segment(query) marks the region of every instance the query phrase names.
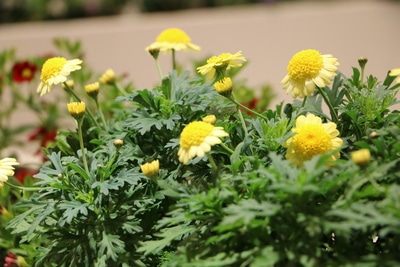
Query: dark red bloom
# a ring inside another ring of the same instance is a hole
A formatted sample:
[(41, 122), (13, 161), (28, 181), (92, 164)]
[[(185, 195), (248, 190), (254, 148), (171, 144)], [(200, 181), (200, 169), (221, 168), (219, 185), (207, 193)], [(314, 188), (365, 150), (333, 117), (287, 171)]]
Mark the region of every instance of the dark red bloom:
[(27, 81), (31, 81), (33, 78), (37, 69), (37, 67), (35, 64), (31, 63), (28, 61), (22, 61), (24, 62), (19, 62), (15, 63), (12, 69), (12, 71), (13, 81), (19, 83)]
[[(28, 138), (29, 141), (39, 140), (40, 142), (40, 147), (36, 152), (37, 156), (38, 155), (42, 153), (41, 148), (43, 147), (47, 147), (50, 143), (54, 142), (57, 134), (57, 130), (56, 129), (52, 129), (50, 130), (42, 126), (39, 127), (35, 129), (35, 130)], [(43, 156), (43, 160), (45, 160), (44, 155)]]
[(3, 267), (24, 267), (28, 266), (28, 265), (23, 257), (17, 255), (9, 251), (7, 254), (7, 256), (5, 258)]
[(38, 172), (39, 171), (27, 168), (16, 168), (15, 173), (15, 178), (20, 182), (23, 184), (24, 183), (26, 178), (28, 178), (33, 179), (33, 175), (37, 174)]

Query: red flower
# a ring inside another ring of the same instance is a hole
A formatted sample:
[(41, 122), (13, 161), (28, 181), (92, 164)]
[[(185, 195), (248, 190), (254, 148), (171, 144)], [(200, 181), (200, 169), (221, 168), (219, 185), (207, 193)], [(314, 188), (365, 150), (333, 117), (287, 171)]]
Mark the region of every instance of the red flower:
[(18, 256), (15, 254), (9, 251), (6, 256), (4, 262), (5, 260), (3, 267), (24, 267), (28, 266), (27, 262), (25, 260), (22, 256)]
[(17, 180), (21, 183), (23, 184), (26, 178), (28, 178), (33, 179), (33, 175), (37, 174), (38, 172), (39, 171), (27, 168), (16, 168), (15, 175), (14, 175)]
[[(42, 126), (41, 126), (37, 128), (28, 138), (29, 141), (38, 140), (40, 141), (40, 147), (36, 152), (37, 155), (42, 153), (41, 150), (42, 147), (47, 147), (50, 143), (54, 142), (57, 134), (57, 130), (56, 129), (52, 129), (50, 130)], [(43, 154), (43, 161), (45, 161), (45, 158)]]
[(27, 81), (31, 81), (33, 78), (37, 69), (37, 65), (33, 64), (28, 61), (22, 61), (24, 62), (19, 62), (15, 63), (12, 69), (13, 81), (19, 83)]

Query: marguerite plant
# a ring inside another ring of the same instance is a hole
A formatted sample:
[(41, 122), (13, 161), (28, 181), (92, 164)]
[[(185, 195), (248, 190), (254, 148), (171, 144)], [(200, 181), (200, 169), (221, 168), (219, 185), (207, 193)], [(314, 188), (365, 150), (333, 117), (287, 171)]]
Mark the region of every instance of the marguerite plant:
[[(240, 52), (219, 54), (194, 64), (192, 71), (177, 71), (175, 51), (199, 49), (182, 29), (170, 28), (160, 34), (146, 50), (157, 61), (160, 52), (172, 52), (173, 69), (164, 76), (158, 63), (161, 82), (152, 89), (134, 90), (121, 84), (115, 73), (109, 70), (95, 78), (71, 85), (67, 80), (86, 70), (87, 66), (76, 61), (64, 72), (68, 59), (52, 71), (42, 67), (42, 77), (64, 77), (51, 80), (39, 93), (46, 91), (56, 82), (62, 83), (71, 100), (65, 103), (77, 126), (59, 132), (54, 145), (45, 149), (47, 160), (42, 166), (32, 189), (37, 191), (16, 205), (22, 211), (8, 223), (7, 229), (21, 241), (19, 252), (31, 266), (212, 266), (395, 266), (400, 261), (398, 253), (400, 215), (396, 208), (400, 202), (399, 193), (400, 113), (392, 108), (400, 85), (395, 83), (396, 71), (391, 71), (384, 81), (365, 75), (366, 59), (361, 59), (348, 78), (338, 70), (338, 60), (329, 54), (323, 55), (313, 49), (299, 51), (289, 62), (282, 87), (295, 98), (304, 98), (259, 111), (244, 105), (240, 102), (241, 82), (235, 76), (248, 61)], [(115, 89), (115, 100), (102, 97), (111, 88)], [(28, 251), (26, 244), (35, 244), (38, 249)], [(330, 109), (328, 114), (324, 112), (325, 105)]]

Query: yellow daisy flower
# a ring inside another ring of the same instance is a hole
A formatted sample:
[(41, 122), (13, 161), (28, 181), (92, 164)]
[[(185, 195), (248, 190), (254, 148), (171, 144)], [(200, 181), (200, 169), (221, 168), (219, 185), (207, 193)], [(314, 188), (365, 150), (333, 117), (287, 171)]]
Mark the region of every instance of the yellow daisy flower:
[(303, 50), (295, 54), (289, 62), (287, 69), (288, 73), (281, 81), (284, 90), (286, 90), (287, 94), (291, 94), (295, 98), (303, 98), (310, 95), (314, 92), (316, 86), (322, 88), (331, 83), (331, 79), (336, 75), (337, 67), (338, 63), (336, 58), (329, 54), (321, 55), (319, 51), (311, 49)]
[(211, 146), (221, 143), (220, 137), (228, 136), (228, 132), (227, 134), (222, 127), (216, 127), (209, 123), (202, 121), (196, 121), (190, 123), (185, 127), (181, 133), (180, 138), (180, 148), (178, 152), (179, 161), (186, 165), (190, 160), (196, 156), (198, 157), (202, 157), (211, 150)]
[[(340, 147), (343, 143), (342, 139), (338, 137), (339, 132), (336, 128), (336, 124), (332, 122), (322, 123), (321, 118), (311, 114), (307, 114), (307, 116), (302, 115), (297, 118), (295, 126), (291, 131), (296, 134), (287, 140), (281, 145), (287, 148), (286, 157), (294, 165), (301, 167), (305, 161), (309, 160), (316, 155), (321, 155), (333, 150), (335, 150)], [(331, 156), (332, 161), (340, 157), (340, 153), (338, 152)]]
[(7, 182), (9, 176), (13, 176), (14, 174), (14, 165), (19, 165), (15, 158), (4, 158), (0, 160), (0, 188), (4, 186), (4, 182)]
[(154, 160), (154, 161), (146, 163), (140, 166), (142, 172), (146, 177), (151, 178), (157, 177), (159, 172), (159, 160)]
[[(400, 74), (400, 68), (398, 68), (390, 70), (389, 75), (390, 76), (399, 76)], [(397, 82), (400, 83), (400, 78), (399, 79), (398, 77)]]
[(67, 81), (67, 77), (69, 76), (71, 72), (81, 69), (81, 66), (82, 60), (78, 59), (68, 60), (63, 57), (54, 57), (49, 59), (43, 64), (40, 78), (41, 82), (37, 88), (37, 92), (42, 96), (47, 93), (51, 91), (52, 86)]
[(157, 40), (145, 49), (149, 52), (155, 50), (159, 50), (163, 52), (169, 52), (172, 50), (179, 51), (192, 50), (196, 51), (200, 51), (200, 46), (196, 45), (191, 42), (191, 38), (182, 30), (177, 28), (168, 28), (160, 33), (156, 39)]
[(217, 69), (224, 70), (229, 70), (230, 68), (242, 66), (243, 62), (247, 61), (246, 60), (241, 51), (238, 51), (238, 52), (234, 54), (228, 53), (223, 53), (217, 56), (213, 56), (208, 59), (206, 64), (197, 68), (198, 72), (203, 75), (207, 75), (207, 79), (212, 79), (215, 75), (215, 73)]

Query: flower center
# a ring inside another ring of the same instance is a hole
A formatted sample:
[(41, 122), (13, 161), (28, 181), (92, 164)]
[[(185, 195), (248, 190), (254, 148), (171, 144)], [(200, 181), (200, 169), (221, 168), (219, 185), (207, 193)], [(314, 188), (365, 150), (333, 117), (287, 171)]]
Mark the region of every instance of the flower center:
[(332, 149), (332, 144), (331, 137), (321, 125), (308, 124), (303, 126), (299, 129), (294, 129), (294, 132), (297, 132), (297, 134), (293, 136), (292, 143), (294, 149), (299, 155), (297, 156), (303, 157), (304, 160), (310, 160), (313, 156), (318, 155), (324, 154)]
[(183, 31), (179, 29), (175, 28), (170, 28), (160, 33), (156, 40), (158, 42), (178, 43), (190, 43), (191, 41), (190, 37)]
[(194, 121), (196, 122), (192, 122), (185, 127), (182, 132), (180, 138), (180, 146), (184, 149), (188, 149), (193, 146), (198, 146), (202, 144), (207, 136), (209, 136), (212, 131), (213, 131), (214, 127), (213, 125), (202, 121)]
[(67, 62), (67, 60), (65, 58), (61, 57), (55, 57), (47, 60), (43, 65), (41, 75), (41, 80), (43, 81), (47, 81), (49, 78), (57, 76), (61, 71)]
[(297, 53), (293, 56), (289, 63), (287, 68), (288, 74), (290, 78), (296, 81), (302, 81), (311, 79), (316, 77), (319, 73), (322, 68), (323, 64), (323, 59), (321, 55), (318, 51), (311, 49), (307, 49), (309, 50), (304, 50)]
[(28, 68), (26, 68), (22, 70), (21, 75), (23, 78), (28, 78), (32, 77), (33, 72)]

